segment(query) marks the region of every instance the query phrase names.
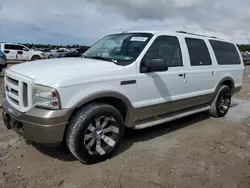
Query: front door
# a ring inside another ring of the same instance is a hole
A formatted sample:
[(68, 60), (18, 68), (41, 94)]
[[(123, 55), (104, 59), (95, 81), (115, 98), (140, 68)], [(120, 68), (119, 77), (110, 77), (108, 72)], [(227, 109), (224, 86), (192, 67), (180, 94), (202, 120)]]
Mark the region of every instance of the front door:
[(25, 61), (30, 60), (31, 53), (29, 49), (24, 46), (20, 45), (16, 45), (17, 53), (18, 60)]
[(167, 71), (163, 72), (154, 72), (140, 73), (138, 81), (138, 100), (135, 106), (139, 109), (139, 119), (142, 120), (148, 118), (156, 117), (164, 114), (173, 112), (185, 108), (185, 100), (184, 100), (187, 88), (186, 83), (185, 73), (183, 63), (181, 50), (179, 40), (176, 36), (158, 36), (155, 40), (143, 58), (140, 64), (140, 68), (143, 68), (145, 62), (150, 59), (164, 59), (167, 63), (169, 67)]
[(21, 46), (22, 55), (20, 56), (21, 60), (22, 60), (26, 61), (31, 60), (32, 54), (32, 52), (26, 47), (25, 46)]

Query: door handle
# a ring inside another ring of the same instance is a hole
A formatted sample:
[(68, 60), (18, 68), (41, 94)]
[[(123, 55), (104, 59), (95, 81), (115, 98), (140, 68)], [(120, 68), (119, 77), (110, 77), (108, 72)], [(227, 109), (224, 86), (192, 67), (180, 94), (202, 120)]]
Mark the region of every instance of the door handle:
[(186, 73), (182, 73), (184, 74), (178, 74), (179, 77), (183, 77), (186, 82)]
[(186, 73), (182, 73), (184, 74), (178, 74), (179, 77), (185, 77), (186, 75)]

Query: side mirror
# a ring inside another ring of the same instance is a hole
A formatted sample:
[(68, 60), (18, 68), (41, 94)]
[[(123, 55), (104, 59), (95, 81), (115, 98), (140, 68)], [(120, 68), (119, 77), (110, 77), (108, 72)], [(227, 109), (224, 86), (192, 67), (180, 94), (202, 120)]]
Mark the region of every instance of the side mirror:
[[(159, 72), (166, 71), (168, 70), (168, 66), (166, 61), (163, 59), (150, 59), (152, 60), (147, 60), (144, 64), (145, 67), (143, 67), (142, 72)], [(145, 70), (146, 68), (147, 70), (147, 71)]]

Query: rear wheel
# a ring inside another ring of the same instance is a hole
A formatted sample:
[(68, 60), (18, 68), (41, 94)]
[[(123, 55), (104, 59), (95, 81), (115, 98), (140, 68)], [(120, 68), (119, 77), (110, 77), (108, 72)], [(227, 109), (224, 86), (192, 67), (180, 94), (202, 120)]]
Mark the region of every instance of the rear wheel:
[(226, 115), (229, 109), (231, 102), (231, 91), (229, 87), (225, 85), (222, 85), (219, 90), (213, 102), (212, 103), (210, 111), (210, 115), (214, 117), (222, 117)]
[(123, 136), (124, 130), (124, 123), (123, 118), (118, 110), (112, 106), (105, 104), (91, 104), (87, 106), (82, 108), (78, 112), (72, 120), (67, 130), (66, 137), (66, 142), (69, 149), (74, 156), (79, 160), (84, 163), (93, 163), (102, 161), (110, 157), (113, 153), (118, 147)]
[(49, 55), (48, 58), (49, 59), (53, 59), (55, 57), (53, 55)]

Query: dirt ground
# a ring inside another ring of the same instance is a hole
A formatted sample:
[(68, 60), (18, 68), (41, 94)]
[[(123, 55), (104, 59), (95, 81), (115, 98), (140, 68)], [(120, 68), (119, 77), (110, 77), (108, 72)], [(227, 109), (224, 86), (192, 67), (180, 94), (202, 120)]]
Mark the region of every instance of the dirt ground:
[(21, 138), (12, 130), (7, 131), (0, 119), (0, 187), (7, 188), (16, 188), (20, 187), (33, 188), (47, 187), (74, 188), (78, 187), (91, 188), (99, 187), (106, 188), (118, 187), (159, 188), (213, 188), (250, 188), (250, 94), (250, 67), (246, 67), (244, 82), (244, 86), (240, 93), (235, 96), (233, 100), (232, 106), (227, 116), (219, 119), (211, 118), (205, 113), (191, 116), (173, 122), (148, 129), (139, 131), (130, 131), (126, 132), (124, 140), (120, 149), (113, 158), (104, 162), (92, 165), (85, 165), (75, 160), (69, 152), (62, 148), (52, 148), (36, 145), (31, 145)]

